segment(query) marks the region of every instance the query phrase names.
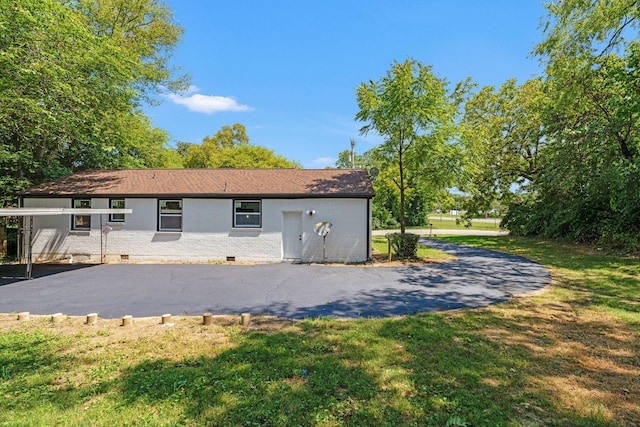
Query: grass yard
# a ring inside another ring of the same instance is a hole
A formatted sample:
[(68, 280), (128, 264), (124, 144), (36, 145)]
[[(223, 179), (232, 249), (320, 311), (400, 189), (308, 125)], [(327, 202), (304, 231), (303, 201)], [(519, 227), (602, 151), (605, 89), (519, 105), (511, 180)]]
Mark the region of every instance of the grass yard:
[(120, 327), (117, 320), (103, 320), (94, 326), (83, 325), (83, 318), (69, 318), (55, 325), (44, 317), (17, 323), (15, 315), (0, 315), (0, 426), (90, 425), (182, 426), (203, 425), (256, 426), (541, 426), (637, 426), (640, 414), (640, 261), (547, 242), (512, 238), (459, 236), (445, 240), (481, 245), (526, 256), (551, 268), (554, 280), (547, 290), (485, 309), (444, 312), (389, 319), (338, 320), (317, 318), (298, 322), (258, 317), (248, 329), (238, 325), (236, 318), (217, 317), (213, 326), (202, 326), (200, 317), (174, 318), (175, 326), (160, 326), (159, 319), (140, 319), (129, 327)]
[[(433, 229), (436, 230), (441, 229), (464, 229), (479, 230), (500, 231), (500, 220), (491, 220), (487, 222), (484, 221), (472, 220), (472, 224), (470, 228), (465, 227), (463, 223), (458, 224), (455, 217), (447, 219), (446, 217), (441, 220), (440, 221), (439, 216), (431, 216), (429, 219), (429, 223), (433, 224)], [(424, 229), (428, 229), (428, 226), (415, 227), (417, 228)]]
[[(419, 246), (417, 254), (419, 260), (426, 262), (437, 262), (450, 261), (455, 259), (455, 256), (453, 256), (444, 252), (424, 246)], [(387, 264), (389, 250), (387, 237), (382, 236), (374, 236), (372, 240), (373, 258), (374, 263), (379, 262)]]

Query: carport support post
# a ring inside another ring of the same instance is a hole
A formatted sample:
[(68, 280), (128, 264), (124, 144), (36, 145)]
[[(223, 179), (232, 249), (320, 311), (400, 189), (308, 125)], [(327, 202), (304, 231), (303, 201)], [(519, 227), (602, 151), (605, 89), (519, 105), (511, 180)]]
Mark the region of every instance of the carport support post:
[(105, 263), (105, 258), (103, 240), (103, 234), (104, 236), (103, 227), (103, 216), (104, 215), (100, 214), (100, 253), (101, 251), (100, 263), (103, 264)]
[(28, 218), (28, 233), (29, 235), (27, 241), (27, 263), (25, 275), (25, 279), (29, 280), (32, 279), (32, 245), (33, 241), (32, 237), (33, 231), (33, 216), (29, 215)]

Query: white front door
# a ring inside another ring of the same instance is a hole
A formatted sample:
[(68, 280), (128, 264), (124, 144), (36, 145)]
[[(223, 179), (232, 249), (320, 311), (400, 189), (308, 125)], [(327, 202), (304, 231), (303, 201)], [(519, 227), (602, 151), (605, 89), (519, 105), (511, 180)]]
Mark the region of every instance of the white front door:
[(300, 260), (302, 257), (302, 212), (283, 212), (283, 230), (282, 234), (283, 248), (283, 259), (288, 260)]

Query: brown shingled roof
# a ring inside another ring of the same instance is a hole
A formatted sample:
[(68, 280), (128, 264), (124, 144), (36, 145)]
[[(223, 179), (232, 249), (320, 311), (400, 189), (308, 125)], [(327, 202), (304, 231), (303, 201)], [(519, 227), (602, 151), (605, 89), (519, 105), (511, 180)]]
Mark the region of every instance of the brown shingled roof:
[(372, 197), (374, 193), (369, 175), (366, 170), (330, 169), (315, 170), (311, 169), (130, 169), (128, 170), (96, 170), (80, 172), (73, 175), (26, 190), (20, 194), (26, 196), (39, 196), (68, 197), (72, 196), (115, 197), (175, 196), (186, 197), (223, 197), (246, 196), (273, 197)]

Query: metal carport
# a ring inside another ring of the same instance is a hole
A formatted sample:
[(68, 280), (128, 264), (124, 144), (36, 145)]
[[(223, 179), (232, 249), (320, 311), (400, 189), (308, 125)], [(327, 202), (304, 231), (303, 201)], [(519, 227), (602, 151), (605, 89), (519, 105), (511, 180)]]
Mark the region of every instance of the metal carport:
[(124, 209), (106, 208), (102, 209), (92, 208), (55, 208), (21, 207), (19, 208), (0, 208), (0, 217), (21, 217), (26, 220), (27, 225), (23, 222), (22, 227), (23, 231), (26, 226), (28, 230), (28, 239), (26, 239), (26, 264), (25, 279), (31, 279), (32, 273), (32, 251), (33, 217), (40, 216), (80, 215), (100, 215), (101, 223), (101, 233), (102, 231), (102, 215), (109, 214), (132, 214), (132, 209), (122, 208)]

